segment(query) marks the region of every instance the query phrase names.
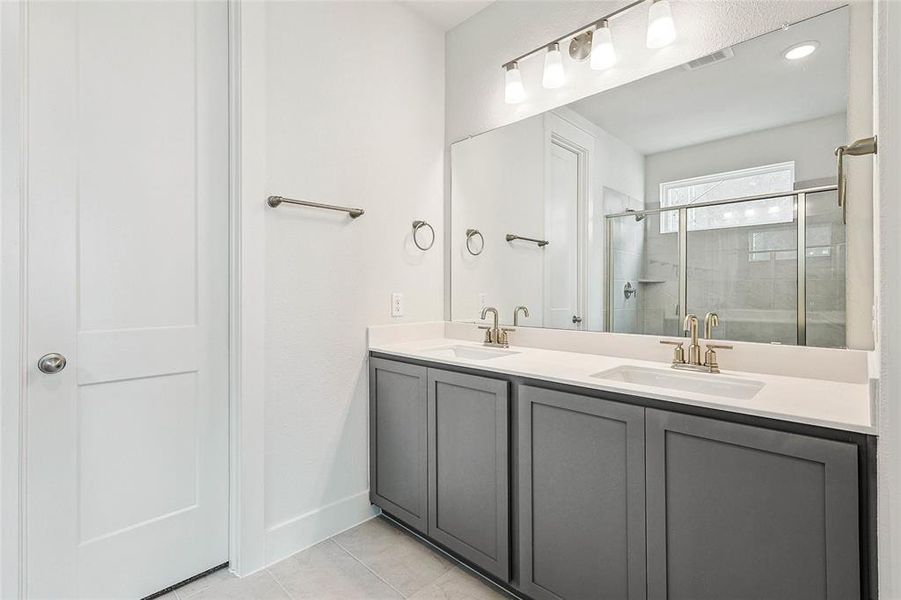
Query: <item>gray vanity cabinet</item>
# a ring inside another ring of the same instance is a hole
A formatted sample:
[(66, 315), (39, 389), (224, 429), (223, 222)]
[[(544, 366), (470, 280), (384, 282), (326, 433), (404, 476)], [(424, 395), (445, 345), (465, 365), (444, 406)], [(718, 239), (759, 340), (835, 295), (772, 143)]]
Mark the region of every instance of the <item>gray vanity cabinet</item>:
[(646, 599), (645, 522), (644, 408), (590, 397), (526, 386), (521, 386), (518, 393), (520, 587), (535, 600)]
[(485, 570), (504, 580), (508, 580), (510, 571), (509, 548), (509, 383), (500, 380), (434, 369), (428, 369), (429, 507), (429, 536)]
[(856, 445), (658, 410), (646, 410), (647, 473), (648, 595), (651, 600), (761, 600), (847, 600), (860, 598), (857, 449)]
[(419, 366), (376, 358), (370, 358), (370, 501), (425, 535), (428, 531), (427, 368)]

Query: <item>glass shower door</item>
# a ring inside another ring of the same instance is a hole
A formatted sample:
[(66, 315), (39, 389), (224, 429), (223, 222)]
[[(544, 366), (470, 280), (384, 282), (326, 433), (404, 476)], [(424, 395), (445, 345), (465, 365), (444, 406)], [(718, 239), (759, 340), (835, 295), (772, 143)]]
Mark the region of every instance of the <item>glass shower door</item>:
[(806, 194), (804, 201), (806, 206), (805, 223), (805, 251), (804, 279), (806, 327), (806, 345), (838, 348), (846, 346), (846, 242), (842, 211), (837, 204), (837, 193), (833, 191)]
[(708, 207), (687, 209), (687, 225), (686, 312), (698, 315), (702, 319), (707, 312), (716, 312), (720, 318), (720, 325), (713, 333), (713, 338), (767, 343), (798, 344), (798, 227), (795, 198), (791, 196), (778, 198)]

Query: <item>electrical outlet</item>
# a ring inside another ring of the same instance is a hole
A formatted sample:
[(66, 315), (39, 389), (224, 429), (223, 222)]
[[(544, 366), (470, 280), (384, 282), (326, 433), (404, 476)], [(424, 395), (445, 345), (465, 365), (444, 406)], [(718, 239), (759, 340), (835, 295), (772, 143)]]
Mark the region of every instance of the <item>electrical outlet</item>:
[(391, 293), (391, 317), (402, 317), (404, 314), (404, 308), (403, 293)]
[(485, 293), (479, 293), (478, 296), (479, 310), (480, 310), (484, 309), (487, 305), (488, 301), (488, 295)]

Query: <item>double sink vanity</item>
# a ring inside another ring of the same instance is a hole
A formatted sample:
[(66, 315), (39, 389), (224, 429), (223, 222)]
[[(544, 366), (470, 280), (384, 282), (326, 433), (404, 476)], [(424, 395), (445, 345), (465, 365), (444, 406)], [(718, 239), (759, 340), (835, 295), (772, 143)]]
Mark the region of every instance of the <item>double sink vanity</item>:
[[(867, 3), (850, 3), (691, 61), (536, 114), (531, 104), (510, 123), (451, 144), (449, 208), (445, 222), (446, 322), (370, 327), (370, 497), (383, 512), (514, 593), (534, 600), (635, 599), (644, 600), (869, 600), (875, 597), (875, 384), (867, 363), (875, 361), (872, 196), (869, 189), (876, 138), (859, 121), (872, 105), (872, 88), (847, 73), (871, 70), (872, 44)], [(789, 51), (802, 45), (810, 51), (802, 58)], [(574, 58), (566, 69), (589, 71)]]
[(744, 361), (741, 372), (726, 364), (721, 374), (684, 372), (669, 367), (670, 352), (646, 336), (522, 329), (510, 333), (510, 348), (487, 347), (474, 324), (444, 322), (370, 328), (370, 498), (384, 513), (518, 595), (536, 599), (630, 598), (739, 599), (872, 598), (874, 533), (873, 484), (875, 445), (871, 386), (863, 352), (737, 344), (728, 359)]

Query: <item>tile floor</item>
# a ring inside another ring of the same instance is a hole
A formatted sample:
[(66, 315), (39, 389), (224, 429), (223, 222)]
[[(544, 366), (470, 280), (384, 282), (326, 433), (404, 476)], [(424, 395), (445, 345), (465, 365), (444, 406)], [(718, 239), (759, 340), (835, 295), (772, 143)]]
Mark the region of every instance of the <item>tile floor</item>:
[(384, 518), (377, 517), (246, 578), (238, 579), (223, 569), (162, 596), (160, 600), (369, 600), (391, 600), (407, 598), (414, 600), (504, 600), (510, 597), (488, 584)]

